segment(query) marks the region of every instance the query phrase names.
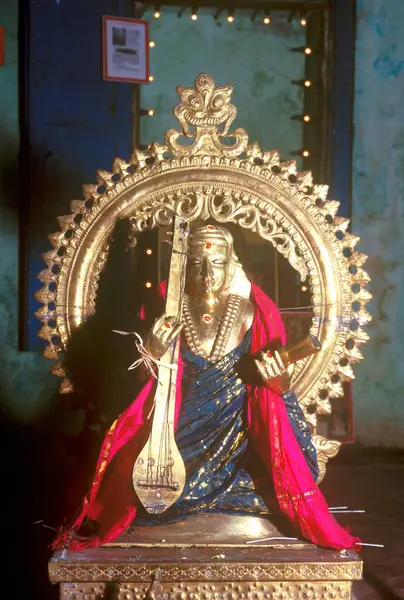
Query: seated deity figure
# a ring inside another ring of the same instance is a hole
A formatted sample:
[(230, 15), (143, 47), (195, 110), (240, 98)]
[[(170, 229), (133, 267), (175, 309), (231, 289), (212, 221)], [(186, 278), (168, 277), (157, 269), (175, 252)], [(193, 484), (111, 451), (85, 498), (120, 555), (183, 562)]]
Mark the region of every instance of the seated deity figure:
[(311, 436), (311, 430), (291, 386), (293, 364), (285, 364), (280, 350), (286, 343), (283, 323), (276, 306), (259, 287), (249, 281), (234, 250), (232, 236), (225, 227), (209, 224), (192, 230), (190, 236), (181, 322), (162, 314), (145, 337), (144, 345), (149, 356), (159, 362), (173, 339), (180, 339), (175, 406), (175, 440), (185, 465), (186, 478), (181, 497), (161, 514), (149, 514), (139, 501), (132, 483), (133, 466), (150, 433), (154, 393), (159, 382), (152, 376), (134, 401), (109, 429), (102, 446), (92, 486), (74, 523), (59, 535), (54, 546), (78, 550), (101, 545), (114, 540), (130, 526), (173, 523), (197, 512), (210, 512), (256, 516), (264, 519), (279, 511), (287, 517), (298, 535), (319, 546), (337, 549), (355, 548), (359, 542), (335, 521), (316, 483), (318, 472), (316, 452)]

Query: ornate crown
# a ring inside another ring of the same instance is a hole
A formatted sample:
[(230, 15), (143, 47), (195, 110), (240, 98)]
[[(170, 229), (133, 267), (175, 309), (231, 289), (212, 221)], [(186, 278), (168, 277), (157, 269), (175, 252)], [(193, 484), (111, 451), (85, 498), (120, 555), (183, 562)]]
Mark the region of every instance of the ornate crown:
[(205, 243), (208, 241), (216, 245), (225, 245), (232, 249), (233, 243), (233, 239), (229, 231), (224, 228), (220, 227), (216, 227), (212, 225), (208, 225), (204, 227), (199, 227), (191, 230), (191, 233), (189, 242), (190, 246), (192, 245)]

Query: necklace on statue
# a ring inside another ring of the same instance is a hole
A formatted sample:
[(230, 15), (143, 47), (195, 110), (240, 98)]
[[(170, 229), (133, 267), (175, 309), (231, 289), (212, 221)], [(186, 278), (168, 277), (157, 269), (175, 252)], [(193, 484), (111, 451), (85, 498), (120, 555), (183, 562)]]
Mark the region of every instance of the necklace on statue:
[[(225, 307), (221, 315), (218, 325), (217, 331), (210, 354), (207, 353), (202, 347), (198, 329), (192, 316), (189, 309), (187, 297), (185, 295), (183, 304), (184, 332), (185, 338), (189, 348), (193, 352), (210, 360), (215, 361), (224, 355), (227, 345), (230, 336), (236, 323), (237, 316), (239, 309), (241, 298), (242, 297), (230, 294), (227, 299)], [(209, 328), (213, 325), (214, 319), (212, 315), (208, 313), (204, 313), (201, 318), (200, 321), (204, 328)]]
[(204, 313), (201, 318), (201, 321), (203, 325), (209, 328), (212, 326), (214, 320), (211, 314), (207, 313)]

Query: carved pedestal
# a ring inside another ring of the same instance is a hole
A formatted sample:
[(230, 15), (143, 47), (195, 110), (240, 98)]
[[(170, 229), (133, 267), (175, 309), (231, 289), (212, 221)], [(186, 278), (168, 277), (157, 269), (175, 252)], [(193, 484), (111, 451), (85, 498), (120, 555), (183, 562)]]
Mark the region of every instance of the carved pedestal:
[(279, 535), (276, 529), (264, 520), (251, 517), (228, 517), (221, 515), (199, 514), (173, 526), (145, 527), (129, 530), (118, 542), (97, 549), (78, 552), (63, 551), (55, 553), (48, 565), (51, 583), (60, 583), (60, 600), (144, 600), (267, 600), (350, 600), (352, 581), (361, 579), (362, 563), (354, 552), (341, 553), (317, 548), (307, 543), (275, 540), (250, 545), (245, 542)]

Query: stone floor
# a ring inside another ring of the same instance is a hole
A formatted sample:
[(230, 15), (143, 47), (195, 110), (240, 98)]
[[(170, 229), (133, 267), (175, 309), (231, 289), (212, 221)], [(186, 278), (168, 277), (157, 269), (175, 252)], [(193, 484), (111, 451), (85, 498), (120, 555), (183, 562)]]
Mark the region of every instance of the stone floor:
[(354, 586), (356, 600), (389, 600), (404, 599), (404, 462), (401, 457), (392, 462), (376, 457), (368, 457), (357, 464), (340, 464), (331, 467), (322, 487), (330, 506), (345, 505), (352, 509), (365, 509), (365, 514), (339, 515), (339, 521), (348, 527), (365, 542), (371, 543), (384, 544), (384, 548), (363, 548), (362, 555), (364, 562), (364, 580)]
[[(364, 548), (362, 554), (364, 561), (364, 580), (355, 585), (355, 600), (391, 600), (404, 599), (404, 455), (397, 453), (363, 452), (345, 446), (337, 459), (332, 460), (322, 487), (330, 506), (346, 505), (351, 509), (365, 509), (365, 514), (340, 514), (338, 520), (364, 541), (369, 543), (384, 544), (384, 548)], [(23, 452), (26, 458), (33, 457), (33, 462), (20, 463), (17, 469), (15, 459), (10, 453), (4, 454), (5, 462), (3, 481), (7, 483), (2, 495), (2, 536), (5, 558), (2, 562), (4, 583), (1, 591), (8, 587), (13, 596), (58, 600), (58, 589), (48, 583), (47, 563), (51, 554), (50, 545), (55, 533), (34, 522), (42, 519), (50, 526), (58, 524), (64, 511), (63, 504), (67, 493), (66, 474), (60, 467), (60, 459), (51, 451), (54, 447), (46, 445), (42, 454), (40, 450), (41, 441), (37, 437), (35, 445), (30, 442), (31, 454)], [(38, 463), (44, 464), (45, 458), (52, 456), (55, 467), (39, 470)], [(10, 466), (7, 460), (10, 456)]]

